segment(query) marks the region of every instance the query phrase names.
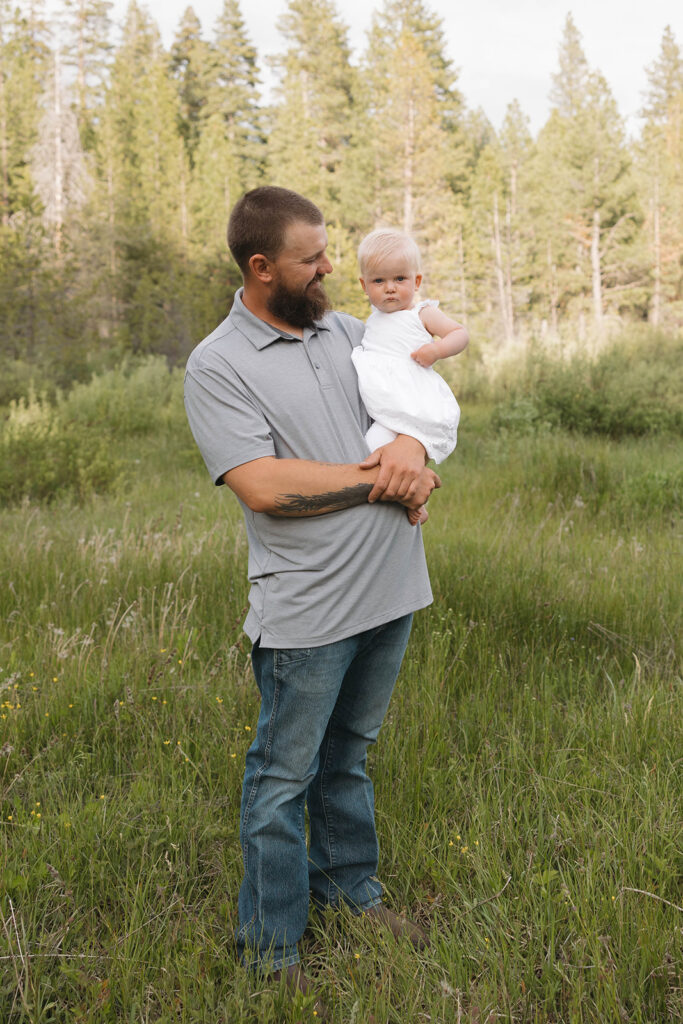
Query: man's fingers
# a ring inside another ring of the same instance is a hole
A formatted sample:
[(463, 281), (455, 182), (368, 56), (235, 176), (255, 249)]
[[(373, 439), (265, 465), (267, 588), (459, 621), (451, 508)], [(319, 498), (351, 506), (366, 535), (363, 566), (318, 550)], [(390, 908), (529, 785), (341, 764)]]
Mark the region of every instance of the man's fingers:
[(411, 478), (404, 473), (382, 464), (376, 482), (368, 498), (370, 502), (380, 499), (384, 501), (402, 501), (407, 495)]
[(366, 457), (359, 465), (359, 468), (364, 469), (370, 469), (380, 464), (382, 448), (379, 448)]
[(391, 475), (388, 469), (380, 464), (380, 471), (373, 487), (368, 497), (368, 501), (371, 503), (385, 496), (385, 492), (390, 481)]

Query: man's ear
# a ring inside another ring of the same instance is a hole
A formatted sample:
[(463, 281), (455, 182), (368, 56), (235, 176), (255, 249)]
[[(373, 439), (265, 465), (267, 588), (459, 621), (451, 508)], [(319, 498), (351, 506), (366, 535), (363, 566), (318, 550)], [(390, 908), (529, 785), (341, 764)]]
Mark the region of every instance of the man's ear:
[(250, 257), (248, 263), (251, 273), (259, 280), (264, 283), (271, 283), (273, 276), (273, 270), (272, 261), (262, 254), (255, 254)]

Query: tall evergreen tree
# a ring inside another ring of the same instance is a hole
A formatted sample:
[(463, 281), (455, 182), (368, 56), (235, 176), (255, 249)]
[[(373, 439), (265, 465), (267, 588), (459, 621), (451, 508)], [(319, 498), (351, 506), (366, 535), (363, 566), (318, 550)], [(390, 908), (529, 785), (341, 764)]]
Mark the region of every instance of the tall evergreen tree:
[(233, 163), (238, 167), (238, 193), (230, 196), (230, 206), (235, 200), (239, 192), (256, 184), (261, 176), (265, 159), (264, 136), (260, 106), (259, 79), (256, 51), (248, 36), (238, 0), (223, 0), (223, 7), (215, 24), (212, 44), (214, 57), (211, 75), (212, 79), (206, 106), (207, 118), (219, 113), (224, 121), (224, 132), (230, 148)]
[(190, 242), (192, 253), (207, 266), (223, 267), (225, 248), (225, 228), (231, 207), (242, 192), (258, 184), (265, 156), (265, 144), (262, 134), (256, 53), (248, 38), (237, 0), (225, 0), (216, 23), (212, 43), (206, 43), (201, 39), (198, 21), (189, 9), (186, 13), (172, 54), (181, 88), (181, 103), (183, 111), (183, 134), (189, 139), (193, 165), (188, 195), (191, 224)]
[(20, 8), (11, 6), (8, 0), (0, 0), (0, 306), (3, 311), (3, 329), (0, 333), (0, 351), (8, 358), (33, 360), (44, 353), (54, 335), (50, 322), (55, 303), (56, 284), (53, 273), (50, 248), (41, 219), (41, 203), (35, 192), (31, 168), (31, 151), (36, 142), (41, 114), (40, 101), (48, 83), (50, 70), (50, 36), (42, 4), (37, 3)]
[(371, 190), (373, 222), (391, 222), (413, 234), (423, 250), (426, 289), (436, 291), (451, 305), (462, 289), (454, 287), (460, 265), (458, 237), (462, 220), (459, 190), (465, 171), (466, 154), (461, 124), (462, 100), (455, 86), (455, 73), (446, 55), (441, 20), (433, 15), (420, 0), (388, 0), (373, 18), (364, 65), (369, 101), (367, 147), (372, 156), (372, 176), (368, 183)]
[(652, 284), (648, 315), (651, 322), (657, 326), (664, 320), (665, 312), (680, 323), (683, 318), (683, 162), (683, 56), (670, 27), (664, 29), (659, 57), (647, 70), (648, 84), (641, 113), (645, 120), (638, 151), (638, 163), (647, 211), (645, 229), (648, 246)]
[(110, 12), (113, 5), (112, 0), (63, 0), (66, 13), (65, 23), (66, 31), (66, 40), (63, 50), (65, 65), (75, 68), (75, 87), (76, 107), (80, 132), (86, 148), (91, 149), (94, 145), (95, 126), (93, 122), (96, 109), (102, 102), (111, 45), (108, 39), (111, 27)]
[(207, 103), (215, 61), (210, 45), (201, 35), (201, 24), (192, 7), (188, 7), (184, 12), (171, 49), (170, 58), (170, 71), (177, 85), (180, 102), (180, 130), (186, 144), (188, 155), (192, 158), (198, 144), (202, 125), (207, 116)]
[(186, 329), (177, 322), (175, 311), (182, 299), (183, 257), (189, 238), (189, 167), (179, 127), (178, 95), (168, 73), (168, 55), (162, 51), (157, 26), (133, 0), (129, 5), (123, 29), (123, 37), (112, 66), (110, 86), (101, 117), (99, 162), (100, 166), (98, 209), (108, 212), (100, 223), (107, 241), (108, 263), (116, 290), (110, 295), (110, 308), (125, 343), (136, 349), (168, 349)]
[(671, 27), (667, 25), (664, 29), (659, 56), (647, 69), (647, 83), (641, 115), (645, 118), (649, 125), (665, 125), (669, 120), (671, 103), (683, 90), (683, 58), (680, 47), (677, 43)]
[(278, 183), (304, 192), (323, 209), (327, 218), (333, 220), (339, 217), (341, 188), (345, 160), (348, 151), (353, 82), (347, 28), (341, 21), (331, 0), (289, 0), (287, 8), (277, 24), (287, 44), (286, 52), (272, 61), (279, 77), (276, 89), (277, 102), (272, 112), (272, 129), (269, 135), (268, 155), (271, 179)]
[(554, 108), (538, 139), (536, 167), (536, 215), (550, 253), (549, 264), (556, 268), (553, 277), (563, 306), (574, 305), (578, 312), (590, 307), (596, 326), (601, 326), (608, 304), (615, 312), (627, 305), (643, 272), (634, 258), (634, 241), (640, 216), (622, 119), (604, 77), (588, 68), (574, 23), (569, 15), (560, 48), (560, 70), (554, 77)]
[(579, 114), (583, 107), (591, 73), (582, 45), (582, 38), (570, 12), (566, 18), (558, 56), (559, 69), (552, 76), (552, 85), (550, 93), (550, 100), (553, 108), (561, 117), (570, 119)]
[(46, 90), (50, 75), (51, 53), (48, 43), (48, 30), (39, 8), (34, 9), (24, 16), (18, 8), (12, 8), (8, 0), (0, 0), (0, 222), (6, 226), (14, 211), (31, 209), (34, 205), (33, 190), (30, 174), (29, 153), (36, 139), (41, 112), (40, 99)]
[(276, 183), (303, 192), (321, 207), (327, 222), (331, 256), (336, 271), (329, 280), (329, 291), (335, 305), (361, 313), (364, 305), (359, 294), (355, 261), (355, 243), (348, 228), (356, 222), (354, 186), (358, 179), (351, 161), (352, 138), (356, 115), (354, 106), (356, 74), (350, 63), (348, 30), (341, 20), (332, 0), (290, 0), (278, 24), (287, 49), (271, 61), (277, 74), (276, 102), (269, 112), (271, 125), (268, 140), (269, 179)]

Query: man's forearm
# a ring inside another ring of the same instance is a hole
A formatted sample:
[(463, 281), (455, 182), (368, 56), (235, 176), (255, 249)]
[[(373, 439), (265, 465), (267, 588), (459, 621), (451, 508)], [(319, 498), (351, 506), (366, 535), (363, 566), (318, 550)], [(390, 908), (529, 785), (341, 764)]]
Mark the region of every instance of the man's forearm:
[(378, 468), (362, 470), (355, 464), (332, 464), (303, 460), (268, 457), (245, 464), (224, 475), (225, 483), (254, 511), (288, 517), (315, 516), (365, 503), (378, 475)]
[[(381, 471), (380, 465), (362, 469), (356, 464), (333, 464), (303, 460), (266, 457), (239, 466), (224, 475), (224, 481), (252, 511), (288, 517), (316, 516), (362, 504), (367, 501)], [(434, 486), (435, 474), (425, 466), (416, 485), (410, 488), (411, 494), (403, 497), (392, 496), (389, 500), (395, 500), (409, 508), (417, 508), (427, 500)]]
[(347, 508), (367, 502), (368, 497), (373, 485), (369, 483), (365, 484), (361, 483), (317, 494), (289, 493), (275, 496), (275, 514), (286, 516), (307, 516), (318, 515)]

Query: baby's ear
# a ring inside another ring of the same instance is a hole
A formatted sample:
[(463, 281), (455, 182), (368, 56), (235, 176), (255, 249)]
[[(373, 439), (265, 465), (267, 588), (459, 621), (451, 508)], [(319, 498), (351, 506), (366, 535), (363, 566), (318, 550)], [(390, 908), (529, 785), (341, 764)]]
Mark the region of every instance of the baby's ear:
[(358, 279), (365, 293), (367, 294), (367, 290), (364, 279), (362, 277)]
[(415, 289), (419, 291), (423, 277), (422, 273), (417, 273), (415, 277)]

